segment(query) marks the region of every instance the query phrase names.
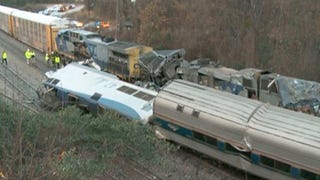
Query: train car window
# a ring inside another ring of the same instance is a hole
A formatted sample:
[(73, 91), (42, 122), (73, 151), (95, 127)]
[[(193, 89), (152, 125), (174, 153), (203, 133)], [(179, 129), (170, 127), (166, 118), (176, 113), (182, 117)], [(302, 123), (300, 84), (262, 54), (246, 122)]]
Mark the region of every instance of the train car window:
[(193, 131), (193, 136), (194, 138), (203, 142), (205, 142), (205, 138), (204, 135), (195, 131)]
[(270, 89), (269, 87), (270, 92), (277, 93), (278, 92), (277, 88), (276, 83), (273, 83), (270, 87)]
[(222, 151), (225, 151), (225, 143), (221, 141), (218, 140), (217, 145), (218, 149)]
[(192, 115), (192, 116), (197, 117), (199, 117), (200, 112), (197, 110), (193, 110)]
[(217, 139), (212, 137), (206, 136), (205, 135), (206, 143), (215, 147), (217, 147)]
[(227, 143), (226, 144), (225, 148), (227, 152), (235, 153), (239, 153), (240, 152), (231, 145), (232, 144)]
[(222, 80), (218, 78), (214, 77), (213, 80), (213, 84), (214, 86), (218, 86), (218, 87), (222, 85), (222, 84), (226, 82), (227, 81)]
[(274, 161), (275, 165), (275, 169), (279, 170), (286, 173), (290, 173), (291, 166), (288, 164), (275, 160)]
[(299, 169), (295, 167), (291, 167), (290, 172), (291, 176), (297, 179), (300, 177), (300, 169)]
[(117, 89), (118, 90), (127, 94), (129, 94), (129, 95), (134, 93), (138, 91), (137, 90), (129, 87), (127, 86), (122, 86)]
[(272, 82), (274, 83), (268, 88), (268, 86), (272, 81), (274, 79), (262, 79), (261, 82), (261, 88), (262, 90), (266, 90), (271, 92), (276, 93), (278, 92), (277, 88), (276, 83)]
[(141, 91), (140, 91), (132, 96), (142, 99), (146, 101), (149, 101), (155, 98), (155, 96), (149, 94)]
[(96, 101), (97, 101), (101, 98), (102, 94), (95, 92), (91, 97), (91, 99), (95, 100)]
[(57, 79), (53, 79), (55, 80), (50, 83), (55, 85), (59, 83), (61, 81)]
[(117, 57), (125, 59), (128, 59), (129, 55), (127, 54), (122, 53), (114, 51), (112, 51), (112, 54)]
[(183, 112), (184, 107), (185, 106), (181, 105), (178, 104), (176, 108), (177, 111)]
[(254, 164), (259, 164), (260, 160), (260, 156), (258, 154), (252, 153), (251, 152), (251, 157), (250, 158)]
[(45, 81), (50, 84), (55, 85), (60, 82), (60, 80), (52, 78), (50, 78)]
[(268, 87), (267, 87), (269, 83), (270, 82), (266, 79), (262, 79), (261, 82), (261, 89), (264, 90), (268, 90)]
[(199, 79), (198, 80), (199, 84), (206, 86), (210, 85), (208, 84), (209, 80), (209, 77), (208, 76), (199, 74)]
[(243, 86), (244, 86), (251, 89), (253, 88), (253, 81), (249, 79), (245, 78), (243, 78)]
[(251, 160), (251, 152), (241, 152), (241, 156), (247, 159)]
[(79, 98), (76, 96), (72, 94), (68, 94), (68, 102), (72, 104), (75, 104), (79, 102)]
[(262, 155), (260, 157), (260, 163), (266, 166), (274, 168), (274, 160), (270, 158), (266, 157)]
[(63, 36), (63, 40), (68, 41), (69, 41), (69, 37), (67, 36)]
[(315, 173), (302, 169), (301, 168), (300, 175), (301, 177), (306, 180), (316, 180), (317, 179), (317, 175)]

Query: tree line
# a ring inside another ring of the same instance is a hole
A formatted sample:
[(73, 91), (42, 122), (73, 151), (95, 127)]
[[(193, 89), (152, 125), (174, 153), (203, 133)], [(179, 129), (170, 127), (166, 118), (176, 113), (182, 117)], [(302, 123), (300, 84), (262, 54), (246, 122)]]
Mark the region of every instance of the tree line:
[[(113, 28), (102, 33), (107, 36), (117, 37), (117, 39), (137, 42), (158, 49), (174, 49), (183, 48), (187, 51), (186, 60), (193, 60), (199, 58), (210, 58), (218, 61), (226, 66), (238, 69), (249, 67), (267, 69), (280, 74), (309, 80), (320, 81), (320, 34), (318, 30), (320, 26), (320, 1), (280, 0), (263, 1), (259, 0), (230, 0), (226, 1), (216, 0), (199, 0), (195, 2), (191, 0), (173, 0), (169, 1), (155, 0), (84, 0), (72, 2), (80, 2), (87, 6), (88, 13), (83, 13), (81, 19), (94, 20), (98, 19), (110, 21)], [(22, 0), (9, 0), (5, 3), (24, 3), (28, 2), (43, 3), (60, 3), (63, 1), (35, 0), (30, 1)]]
[[(320, 26), (320, 1), (306, 1), (294, 0), (290, 1), (276, 0), (265, 1), (255, 0), (246, 0), (242, 1), (234, 0), (223, 1), (217, 0), (200, 0), (196, 2), (189, 0), (173, 0), (169, 1), (155, 0), (136, 0), (134, 4), (129, 0), (119, 0), (120, 8), (117, 22), (113, 22), (121, 31), (122, 39), (128, 39), (158, 49), (171, 49), (184, 48), (187, 52), (186, 59), (190, 60), (209, 57), (222, 63), (223, 65), (238, 69), (251, 67), (267, 69), (280, 74), (309, 80), (320, 81), (320, 63), (319, 59), (320, 51), (320, 34), (318, 30)], [(116, 20), (115, 0), (96, 0), (94, 10), (98, 16), (105, 17)], [(132, 24), (131, 30), (127, 30), (126, 24), (129, 20)]]

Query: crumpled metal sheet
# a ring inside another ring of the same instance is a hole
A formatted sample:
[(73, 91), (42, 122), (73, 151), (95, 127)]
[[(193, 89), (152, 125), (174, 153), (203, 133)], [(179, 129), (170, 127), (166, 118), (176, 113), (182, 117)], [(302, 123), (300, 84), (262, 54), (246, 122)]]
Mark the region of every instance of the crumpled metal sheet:
[(279, 89), (279, 93), (281, 98), (281, 102), (280, 106), (290, 109), (296, 110), (297, 111), (308, 112), (312, 114), (319, 114), (320, 96), (320, 83), (299, 79), (288, 77), (282, 76), (278, 76), (276, 79), (277, 85)]
[(159, 75), (161, 74), (163, 69), (162, 69), (168, 62), (177, 61), (179, 62), (183, 60), (183, 56), (185, 55), (185, 50), (183, 49), (179, 49), (177, 50), (165, 50), (153, 51), (143, 54), (139, 59), (139, 61), (140, 65), (146, 69), (148, 73)]

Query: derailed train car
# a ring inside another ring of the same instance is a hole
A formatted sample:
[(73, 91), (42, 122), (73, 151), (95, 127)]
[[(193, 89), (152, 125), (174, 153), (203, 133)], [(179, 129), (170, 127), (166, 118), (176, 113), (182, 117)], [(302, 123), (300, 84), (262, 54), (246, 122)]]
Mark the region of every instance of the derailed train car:
[(63, 105), (76, 105), (85, 111), (91, 112), (95, 114), (100, 114), (109, 109), (116, 111), (128, 118), (139, 121), (146, 124), (153, 115), (153, 101), (157, 94), (158, 93), (120, 80), (114, 75), (75, 63), (71, 63), (65, 67), (54, 72), (51, 71), (46, 73), (47, 78), (43, 83), (46, 88), (44, 93), (43, 98), (49, 93), (53, 93)]
[(175, 80), (164, 87), (159, 93), (154, 102), (154, 124), (156, 125), (157, 131), (161, 136), (220, 160), (226, 163), (248, 172), (267, 179), (305, 179), (316, 180), (320, 178), (320, 118), (276, 107), (229, 93), (220, 91), (186, 81), (180, 80)]
[(151, 47), (146, 46), (131, 42), (121, 41), (115, 41), (109, 42), (96, 40), (92, 39), (85, 40), (85, 43), (87, 48), (92, 57), (93, 61), (99, 65), (102, 71), (105, 71), (117, 75), (121, 79), (130, 82), (134, 82), (141, 79), (141, 72), (139, 64), (139, 59), (142, 54), (152, 51)]
[(57, 34), (56, 39), (55, 37), (57, 48), (57, 52), (62, 56), (70, 60), (75, 60), (79, 61), (88, 59), (90, 56), (87, 50), (85, 43), (86, 40), (91, 39), (97, 41), (101, 41), (102, 37), (97, 33), (80, 29), (61, 29)]
[(1, 27), (0, 25), (1, 30), (7, 33), (11, 36), (18, 40), (23, 42), (28, 45), (43, 52), (53, 51), (57, 49), (55, 39), (57, 32), (61, 29), (67, 28), (69, 25), (69, 21), (65, 19), (56, 17), (49, 16), (20, 10), (3, 6), (0, 6), (0, 11)]
[(130, 82), (134, 82), (137, 80), (141, 80), (141, 72), (139, 64), (139, 57), (143, 54), (152, 50), (152, 48), (147, 46), (140, 45), (136, 43), (123, 41), (115, 41), (112, 39), (107, 40), (103, 37), (96, 33), (89, 31), (77, 29), (63, 29), (58, 32), (58, 34), (56, 38), (57, 48), (58, 46), (57, 53), (71, 60), (90, 60), (99, 66), (98, 70), (99, 69), (106, 72), (114, 74), (121, 79)]
[(317, 82), (284, 76), (266, 70), (254, 68), (248, 68), (237, 70), (225, 67), (218, 64), (204, 62), (206, 63), (193, 61), (184, 69), (185, 71), (182, 76), (182, 79), (207, 86), (224, 91), (243, 96), (249, 98), (254, 99), (277, 106), (296, 111), (302, 112), (320, 117), (320, 84)]

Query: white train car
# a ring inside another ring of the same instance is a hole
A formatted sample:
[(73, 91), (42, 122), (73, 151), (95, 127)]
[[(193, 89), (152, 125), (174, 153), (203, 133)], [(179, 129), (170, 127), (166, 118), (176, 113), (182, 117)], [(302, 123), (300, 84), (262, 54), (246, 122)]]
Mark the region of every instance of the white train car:
[(267, 179), (306, 179), (319, 180), (320, 176), (320, 118), (276, 107), (256, 101), (189, 82), (181, 80), (175, 80), (164, 87), (159, 93), (154, 102), (154, 121), (158, 133), (164, 137), (208, 155), (245, 171)]
[(128, 118), (140, 121), (145, 124), (153, 115), (153, 99), (157, 96), (157, 92), (140, 87), (120, 80), (114, 75), (96, 70), (77, 63), (71, 63), (65, 67), (54, 72), (51, 71), (46, 73), (47, 78), (43, 83), (47, 88), (56, 93), (60, 100), (64, 104), (75, 104), (88, 111), (99, 114), (107, 109), (111, 109), (116, 111)]

